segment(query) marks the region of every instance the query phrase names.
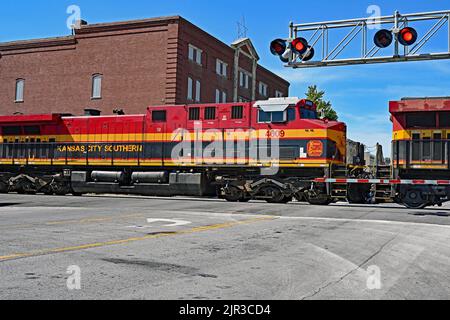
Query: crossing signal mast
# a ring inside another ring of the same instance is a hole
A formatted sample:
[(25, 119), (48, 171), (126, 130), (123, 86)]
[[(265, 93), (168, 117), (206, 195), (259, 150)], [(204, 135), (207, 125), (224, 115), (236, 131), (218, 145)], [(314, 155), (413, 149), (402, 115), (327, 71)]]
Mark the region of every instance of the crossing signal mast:
[[(273, 55), (279, 56), (281, 60), (287, 67), (296, 68), (306, 68), (349, 65), (415, 61), (450, 59), (450, 11), (440, 11), (424, 13), (407, 14), (403, 15), (396, 11), (394, 15), (386, 16), (313, 23), (298, 24), (290, 23), (289, 39), (277, 39), (271, 42), (270, 49)], [(447, 52), (430, 52), (424, 53), (419, 51), (447, 24), (446, 44)], [(349, 30), (343, 38), (334, 48), (330, 50), (330, 34), (332, 30)], [(433, 26), (419, 38), (419, 33), (411, 25), (423, 21), (436, 21)], [(349, 47), (355, 52), (355, 47), (362, 49), (359, 54), (354, 53), (351, 58), (342, 58), (342, 52)], [(373, 45), (369, 50), (369, 36), (372, 29), (378, 29), (373, 36)], [(393, 45), (393, 54), (387, 56), (381, 54)], [(314, 59), (317, 53), (321, 53), (320, 58)], [(310, 35), (307, 41), (306, 34)], [(316, 49), (319, 45), (321, 50)]]

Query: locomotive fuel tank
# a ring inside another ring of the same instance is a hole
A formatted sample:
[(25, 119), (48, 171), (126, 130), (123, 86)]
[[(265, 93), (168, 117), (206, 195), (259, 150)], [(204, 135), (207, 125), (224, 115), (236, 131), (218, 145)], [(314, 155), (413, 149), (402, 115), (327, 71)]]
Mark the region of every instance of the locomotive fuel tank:
[(162, 172), (134, 172), (131, 177), (132, 177), (132, 181), (134, 184), (147, 183), (156, 183), (161, 184), (168, 183), (169, 179), (169, 175), (168, 172), (164, 171)]
[(98, 182), (119, 183), (123, 183), (125, 180), (125, 176), (124, 172), (119, 172), (99, 171), (93, 171), (91, 174), (91, 178), (94, 182)]

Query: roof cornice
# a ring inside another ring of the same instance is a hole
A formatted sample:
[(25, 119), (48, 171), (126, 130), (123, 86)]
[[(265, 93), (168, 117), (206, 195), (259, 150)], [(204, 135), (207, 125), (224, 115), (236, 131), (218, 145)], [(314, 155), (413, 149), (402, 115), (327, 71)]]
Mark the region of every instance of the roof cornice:
[(164, 26), (178, 21), (182, 18), (179, 16), (171, 16), (165, 17), (148, 19), (127, 21), (109, 23), (91, 24), (83, 25), (79, 28), (75, 29), (75, 35), (81, 35), (95, 33), (117, 31), (135, 29), (150, 27), (159, 26)]
[(69, 36), (65, 37), (50, 38), (40, 39), (28, 40), (0, 43), (0, 51), (7, 51), (18, 50), (31, 49), (47, 47), (52, 47), (61, 46), (72, 45), (76, 44), (76, 40), (74, 36)]

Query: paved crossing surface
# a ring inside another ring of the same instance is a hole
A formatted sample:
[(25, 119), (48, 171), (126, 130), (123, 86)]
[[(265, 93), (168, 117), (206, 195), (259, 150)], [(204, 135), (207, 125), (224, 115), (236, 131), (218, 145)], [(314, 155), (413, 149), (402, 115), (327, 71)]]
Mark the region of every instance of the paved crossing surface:
[(0, 195), (0, 299), (296, 299), (448, 299), (450, 295), (450, 206), (420, 210), (410, 210), (394, 205), (373, 206), (338, 204), (325, 207), (294, 203), (283, 205), (255, 202), (234, 204), (214, 199), (174, 198), (148, 198), (119, 196), (57, 197), (14, 195)]

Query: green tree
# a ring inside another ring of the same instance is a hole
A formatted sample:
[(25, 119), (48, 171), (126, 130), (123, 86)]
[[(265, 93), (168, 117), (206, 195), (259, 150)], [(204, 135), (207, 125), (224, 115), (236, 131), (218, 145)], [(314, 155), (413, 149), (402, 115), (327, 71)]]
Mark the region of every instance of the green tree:
[(325, 95), (325, 91), (319, 91), (316, 84), (308, 88), (308, 92), (306, 93), (307, 99), (313, 101), (317, 106), (319, 113), (323, 112), (326, 118), (332, 121), (337, 121), (339, 118), (337, 112), (334, 110), (330, 101), (325, 101), (324, 99)]

